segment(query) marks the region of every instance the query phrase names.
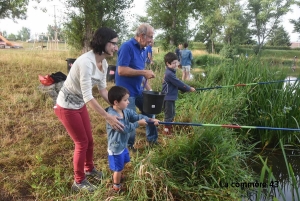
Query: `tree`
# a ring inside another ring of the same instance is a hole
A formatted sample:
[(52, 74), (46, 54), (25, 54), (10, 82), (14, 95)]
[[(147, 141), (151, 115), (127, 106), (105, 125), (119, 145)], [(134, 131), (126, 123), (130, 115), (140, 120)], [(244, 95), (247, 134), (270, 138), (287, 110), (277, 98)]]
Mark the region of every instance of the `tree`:
[(294, 25), (294, 29), (293, 32), (298, 33), (300, 34), (300, 18), (297, 19), (299, 20), (293, 20), (293, 19), (289, 21)]
[(16, 35), (11, 33), (12, 34), (9, 34), (7, 39), (11, 41), (13, 41), (17, 40), (17, 36)]
[(267, 43), (267, 45), (274, 46), (288, 46), (288, 48), (291, 44), (290, 41), (290, 37), (288, 33), (289, 32), (286, 32), (283, 26), (280, 26), (273, 31), (269, 37), (269, 39)]
[(68, 20), (65, 24), (66, 28), (64, 32), (69, 44), (78, 49), (81, 49), (83, 53), (89, 50), (89, 43), (93, 35), (94, 31), (100, 27), (104, 27), (104, 26), (112, 28), (122, 36), (122, 31), (126, 31), (125, 13), (126, 9), (130, 8), (133, 0), (101, 0), (103, 1), (95, 0), (67, 0), (66, 5), (68, 12)]
[(52, 40), (56, 39), (55, 38), (55, 28), (57, 32), (57, 39), (60, 41), (64, 40), (64, 36), (63, 32), (64, 34), (63, 30), (60, 25), (57, 25), (57, 28), (54, 27), (56, 26), (48, 25), (47, 30), (47, 34), (49, 35), (49, 39)]
[(21, 27), (23, 28), (18, 32), (18, 38), (19, 38), (23, 41), (28, 40), (26, 39), (30, 39), (30, 36), (31, 32), (30, 34), (30, 29), (25, 27)]
[(265, 1), (257, 0), (248, 0), (247, 10), (248, 10), (247, 14), (248, 14), (249, 19), (252, 19), (252, 30), (253, 34), (257, 37), (257, 41), (258, 43), (255, 49), (254, 49), (256, 54), (260, 53), (261, 50), (264, 44), (266, 39), (269, 37), (273, 30), (277, 27), (280, 22), (280, 18), (284, 15), (289, 11), (290, 7), (294, 2), (294, 0), (263, 0)]
[[(293, 20), (293, 19), (289, 21), (294, 25), (294, 29), (293, 32), (295, 33), (299, 33), (300, 35), (300, 18), (297, 19), (299, 20)], [(297, 4), (300, 8), (300, 1), (298, 1), (300, 0), (296, 1), (296, 6)]]
[(147, 9), (148, 20), (155, 29), (162, 29), (164, 37), (163, 43), (164, 49), (168, 48), (168, 45), (179, 45), (177, 44), (188, 40), (191, 35), (191, 31), (188, 28), (188, 21), (189, 13), (192, 11), (191, 6), (191, 1), (173, 0), (148, 0), (146, 5)]
[(199, 31), (197, 35), (199, 35), (199, 37), (205, 40), (203, 41), (206, 45), (208, 51), (212, 53), (215, 53), (215, 43), (217, 39), (217, 38), (221, 33), (222, 27), (224, 24), (224, 19), (221, 7), (220, 1), (218, 0), (208, 0), (204, 2), (203, 2), (199, 8), (196, 4), (192, 6), (196, 8), (194, 9), (199, 12), (200, 15), (201, 13), (201, 23), (199, 26)]
[(26, 19), (27, 5), (28, 7), (29, 0), (0, 0), (0, 19), (9, 18), (14, 20), (15, 19)]
[(224, 20), (224, 25), (223, 30), (224, 28), (224, 42), (228, 45), (234, 45), (241, 44), (245, 39), (246, 34), (247, 32), (247, 28), (249, 23), (245, 16), (244, 15), (242, 8), (238, 2), (237, 0), (228, 0), (224, 5), (222, 10), (223, 10), (224, 14), (223, 15), (225, 19)]

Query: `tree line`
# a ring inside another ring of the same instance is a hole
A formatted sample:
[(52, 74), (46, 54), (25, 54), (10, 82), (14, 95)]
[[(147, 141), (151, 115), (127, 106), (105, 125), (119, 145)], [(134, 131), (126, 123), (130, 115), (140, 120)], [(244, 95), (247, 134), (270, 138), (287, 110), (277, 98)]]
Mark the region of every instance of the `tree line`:
[[(215, 52), (215, 43), (222, 43), (224, 51), (233, 51), (238, 45), (243, 44), (253, 45), (257, 54), (260, 52), (265, 44), (276, 46), (290, 46), (290, 40), (289, 35), (281, 24), (281, 18), (290, 11), (292, 5), (296, 5), (300, 8), (300, 0), (242, 0), (189, 0), (185, 1), (179, 0), (146, 0), (146, 17), (138, 16), (135, 23), (148, 22), (156, 29), (161, 30), (161, 33), (155, 38), (161, 41), (163, 48), (167, 49), (172, 48), (180, 43), (192, 40), (205, 43), (209, 52)], [(133, 15), (128, 12), (132, 6), (133, 0), (64, 0), (66, 19), (58, 28), (59, 37), (65, 40), (74, 47), (84, 52), (88, 50), (89, 42), (95, 30), (99, 27), (105, 26), (113, 28), (119, 33), (121, 40), (128, 39), (130, 30), (128, 24), (125, 19), (126, 15), (133, 19)], [(0, 1), (0, 19), (8, 18), (15, 19), (26, 19), (26, 13), (29, 0), (13, 0), (9, 1)], [(17, 36), (22, 39), (30, 36), (30, 32), (27, 28), (23, 27)], [(296, 20), (290, 20), (294, 27), (294, 32), (300, 33), (300, 17)], [(48, 35), (53, 36), (53, 26), (48, 25)], [(195, 28), (189, 28), (192, 23)]]

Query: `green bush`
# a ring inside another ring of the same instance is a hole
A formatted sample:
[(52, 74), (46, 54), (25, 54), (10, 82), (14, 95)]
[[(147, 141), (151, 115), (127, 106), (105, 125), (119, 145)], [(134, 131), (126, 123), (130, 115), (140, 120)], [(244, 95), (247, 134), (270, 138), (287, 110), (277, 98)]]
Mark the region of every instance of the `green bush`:
[(229, 58), (233, 59), (237, 54), (238, 56), (238, 50), (235, 46), (225, 45), (224, 45), (220, 52), (220, 55), (224, 57), (225, 58)]
[(210, 55), (206, 54), (208, 55), (195, 56), (194, 58), (194, 62), (196, 66), (204, 68), (208, 66), (213, 66), (217, 65), (221, 63), (223, 59), (217, 55), (213, 56), (215, 55)]

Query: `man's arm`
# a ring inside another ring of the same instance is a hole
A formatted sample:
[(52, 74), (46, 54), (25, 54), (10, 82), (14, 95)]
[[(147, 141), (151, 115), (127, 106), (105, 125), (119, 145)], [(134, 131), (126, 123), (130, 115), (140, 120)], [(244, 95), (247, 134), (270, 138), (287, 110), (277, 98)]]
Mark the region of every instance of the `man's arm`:
[(118, 74), (121, 76), (126, 76), (130, 77), (135, 76), (143, 76), (147, 79), (150, 79), (155, 77), (155, 75), (152, 70), (139, 70), (133, 69), (129, 67), (123, 66), (118, 66)]

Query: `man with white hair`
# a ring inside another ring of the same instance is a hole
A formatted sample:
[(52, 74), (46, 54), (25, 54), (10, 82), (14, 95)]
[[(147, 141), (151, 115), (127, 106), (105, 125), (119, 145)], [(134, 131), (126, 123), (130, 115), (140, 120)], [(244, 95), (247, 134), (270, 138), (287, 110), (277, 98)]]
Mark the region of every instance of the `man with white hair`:
[[(136, 106), (145, 115), (151, 118), (154, 115), (144, 113), (143, 108), (143, 87), (141, 87), (142, 82), (144, 77), (147, 80), (155, 77), (154, 71), (145, 69), (145, 53), (144, 55), (145, 48), (148, 44), (153, 43), (154, 28), (147, 23), (142, 23), (137, 29), (134, 37), (127, 41), (122, 44), (118, 52), (118, 56), (116, 68), (115, 79), (117, 86), (121, 86), (127, 88), (130, 93), (129, 102), (128, 108), (136, 111)], [(147, 125), (146, 130), (146, 136), (150, 146), (158, 143), (157, 142), (158, 134), (156, 126), (152, 125)], [(134, 131), (130, 133), (130, 137), (128, 141), (128, 148), (136, 152), (134, 145), (136, 132)]]

